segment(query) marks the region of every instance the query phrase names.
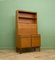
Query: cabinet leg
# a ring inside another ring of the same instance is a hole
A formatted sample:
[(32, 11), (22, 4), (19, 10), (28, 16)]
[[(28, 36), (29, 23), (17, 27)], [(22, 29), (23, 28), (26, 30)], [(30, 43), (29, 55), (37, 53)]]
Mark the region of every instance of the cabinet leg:
[(40, 52), (40, 48), (39, 46), (39, 50)]
[(20, 48), (19, 52), (21, 55), (22, 51), (22, 48)]
[(36, 51), (36, 48), (34, 48), (34, 51)]

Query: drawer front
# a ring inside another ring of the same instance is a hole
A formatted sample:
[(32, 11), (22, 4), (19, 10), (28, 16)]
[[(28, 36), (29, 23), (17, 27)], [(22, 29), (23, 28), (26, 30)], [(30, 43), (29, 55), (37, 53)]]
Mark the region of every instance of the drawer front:
[(22, 37), (21, 40), (21, 48), (27, 48), (31, 47), (31, 39), (28, 37)]

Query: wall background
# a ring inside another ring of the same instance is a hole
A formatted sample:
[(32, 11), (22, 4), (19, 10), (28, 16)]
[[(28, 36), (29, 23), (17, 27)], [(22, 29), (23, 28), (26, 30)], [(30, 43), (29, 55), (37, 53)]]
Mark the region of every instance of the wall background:
[(0, 49), (14, 49), (16, 45), (15, 44), (15, 40), (16, 42), (15, 38), (16, 24), (16, 18), (15, 20), (16, 16), (16, 10), (21, 10), (34, 11), (38, 13), (38, 30), (41, 35), (41, 48), (55, 48), (55, 0), (0, 0)]

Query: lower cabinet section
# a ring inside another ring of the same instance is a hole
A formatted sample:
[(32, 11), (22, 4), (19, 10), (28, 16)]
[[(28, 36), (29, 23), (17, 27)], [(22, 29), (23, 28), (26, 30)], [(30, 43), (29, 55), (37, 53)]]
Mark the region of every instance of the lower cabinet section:
[(31, 41), (32, 44), (32, 47), (40, 47), (40, 35), (35, 35), (37, 36), (32, 36), (32, 41), (31, 39), (32, 43)]
[(40, 35), (38, 34), (36, 35), (32, 35), (26, 36), (28, 35), (23, 36), (25, 35), (21, 36), (22, 35), (17, 36), (16, 45), (16, 50), (18, 53), (18, 50), (21, 54), (22, 52), (22, 50), (25, 49), (30, 48), (34, 48), (34, 50), (37, 48), (39, 48), (40, 51)]

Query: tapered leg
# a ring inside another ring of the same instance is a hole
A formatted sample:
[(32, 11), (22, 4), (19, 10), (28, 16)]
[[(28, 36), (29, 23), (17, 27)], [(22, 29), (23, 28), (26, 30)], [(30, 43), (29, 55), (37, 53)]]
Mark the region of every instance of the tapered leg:
[(39, 50), (40, 52), (40, 48), (39, 46)]
[(36, 51), (36, 48), (34, 48), (34, 51)]
[(21, 55), (22, 51), (22, 48), (20, 48), (19, 52)]

